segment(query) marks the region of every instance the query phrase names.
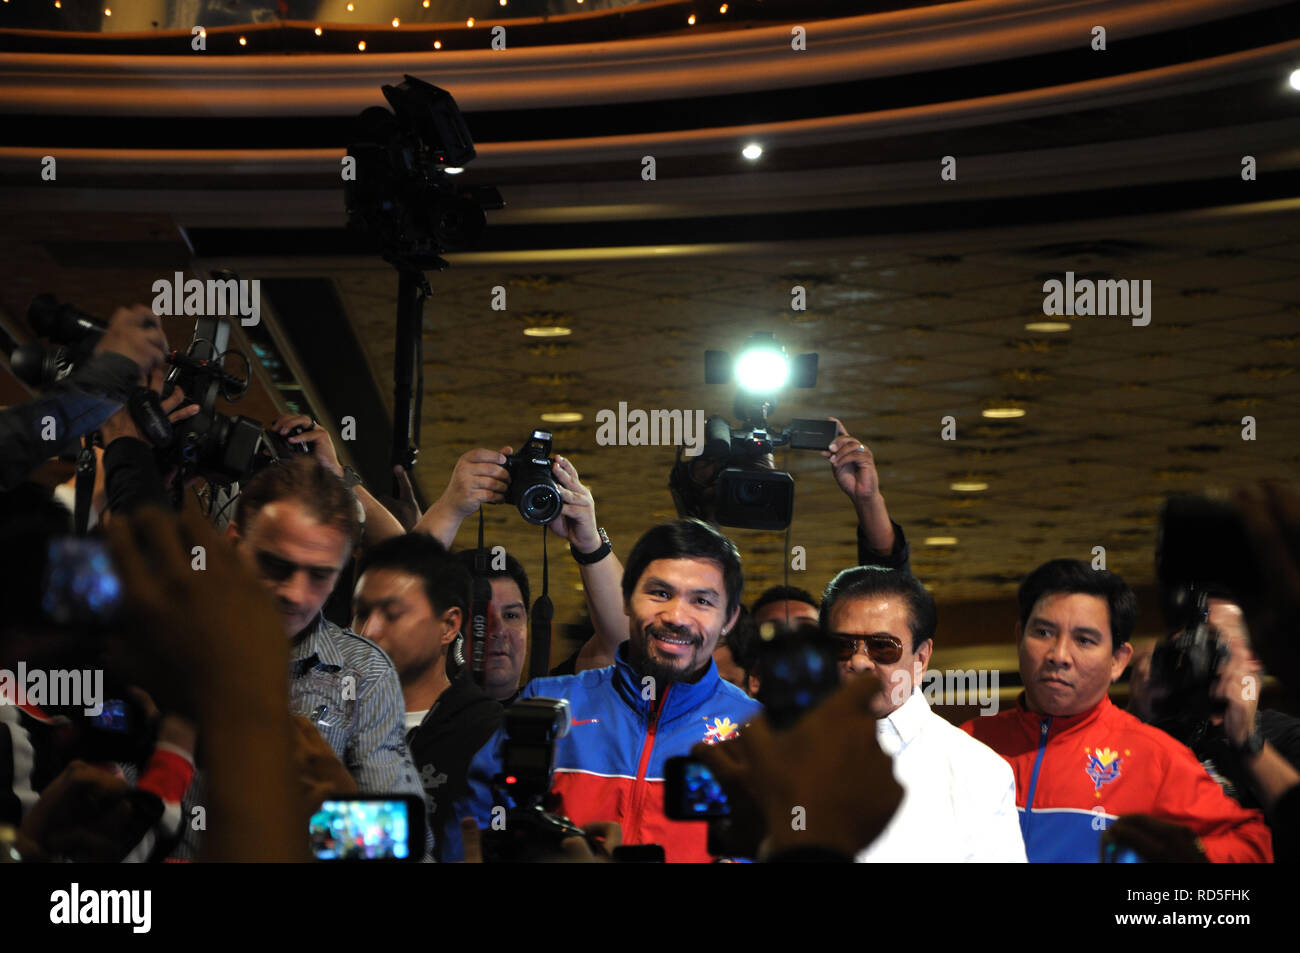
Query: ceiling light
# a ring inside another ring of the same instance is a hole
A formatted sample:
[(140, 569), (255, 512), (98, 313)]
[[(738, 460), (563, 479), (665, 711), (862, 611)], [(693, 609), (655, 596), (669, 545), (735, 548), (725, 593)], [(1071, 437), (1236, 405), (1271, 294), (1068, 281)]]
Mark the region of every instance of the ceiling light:
[(466, 22), (467, 27), (473, 27), (475, 23), (474, 17), (469, 17)]
[(696, 22), (696, 17), (693, 13), (688, 16), (688, 25), (694, 25)]
[(392, 27), (396, 28), (400, 27), (400, 18), (394, 17), (391, 22)]
[(437, 40), (433, 44), (433, 49), (441, 49), (442, 46), (441, 41)]
[(989, 419), (1010, 419), (1019, 418), (1025, 416), (1026, 412), (1023, 408), (1013, 407), (993, 407), (982, 410), (982, 416)]
[(1025, 324), (1025, 330), (1034, 332), (1049, 333), (1057, 333), (1071, 330), (1071, 323), (1058, 321), (1033, 321)]
[(366, 47), (365, 40), (359, 41), (357, 47), (359, 51), (365, 51)]
[(525, 328), (523, 332), (525, 336), (543, 338), (568, 336), (573, 332), (569, 327), (555, 326), (540, 326)]
[(745, 146), (742, 152), (743, 157), (749, 160), (756, 160), (763, 154), (763, 150), (761, 146), (755, 143), (752, 143)]
[(1289, 81), (1290, 86), (1294, 89), (1300, 91), (1300, 69), (1296, 69), (1290, 74)]
[(950, 484), (950, 489), (959, 492), (978, 492), (988, 489), (988, 483), (977, 481), (957, 481)]
[(464, 169), (463, 167), (446, 167), (443, 171), (451, 175), (457, 175), (463, 173)]
[(929, 546), (954, 546), (958, 544), (958, 539), (955, 537), (944, 537), (937, 536), (925, 538), (924, 545)]
[(238, 41), (239, 45), (243, 46), (247, 46), (247, 41), (245, 37), (241, 36)]
[(317, 37), (322, 36), (323, 30), (319, 27), (314, 28), (314, 33)]
[(551, 412), (549, 413), (543, 413), (540, 418), (543, 422), (552, 423), (575, 423), (583, 421), (583, 414), (576, 412)]

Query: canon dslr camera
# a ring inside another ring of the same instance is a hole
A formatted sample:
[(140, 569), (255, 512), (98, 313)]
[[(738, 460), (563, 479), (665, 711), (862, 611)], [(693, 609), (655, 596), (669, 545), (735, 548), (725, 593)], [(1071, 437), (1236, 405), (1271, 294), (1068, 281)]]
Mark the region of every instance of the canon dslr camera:
[(552, 523), (561, 513), (563, 501), (553, 475), (553, 461), (550, 457), (552, 446), (552, 433), (536, 429), (519, 452), (506, 457), (505, 467), (509, 474), (509, 485), (505, 501), (516, 506), (524, 519), (532, 524), (543, 525)]

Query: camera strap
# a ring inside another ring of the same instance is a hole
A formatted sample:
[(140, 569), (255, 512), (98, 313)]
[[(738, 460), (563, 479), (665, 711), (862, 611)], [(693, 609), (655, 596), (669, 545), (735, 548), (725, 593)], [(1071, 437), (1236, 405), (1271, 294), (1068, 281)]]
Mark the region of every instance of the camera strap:
[(469, 638), (469, 665), (472, 678), (482, 688), (484, 678), (489, 609), (492, 596), (492, 589), (488, 571), (488, 553), (484, 543), (484, 518), (481, 505), (479, 511), (478, 546), (475, 552)]
[(548, 593), (547, 525), (542, 525), (543, 572), (542, 581), (542, 593), (535, 601), (530, 614), (530, 679), (544, 677), (548, 674), (550, 666), (550, 652), (553, 605)]
[(75, 474), (74, 533), (79, 536), (84, 536), (88, 533), (90, 511), (92, 500), (97, 464), (93, 443), (94, 437), (93, 433), (83, 437), (83, 445), (78, 454)]

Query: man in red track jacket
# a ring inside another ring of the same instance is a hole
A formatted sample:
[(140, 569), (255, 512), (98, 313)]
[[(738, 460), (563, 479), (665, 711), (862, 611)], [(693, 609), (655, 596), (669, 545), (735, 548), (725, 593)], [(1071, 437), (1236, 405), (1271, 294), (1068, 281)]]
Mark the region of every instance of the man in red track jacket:
[(967, 722), (961, 727), (1007, 759), (1016, 777), (1017, 802), (1028, 859), (1032, 862), (1097, 862), (1101, 832), (1120, 816), (1140, 813), (1189, 828), (1209, 860), (1221, 862), (1272, 862), (1272, 837), (1259, 812), (1244, 810), (1225, 794), (1185, 745), (1110, 704), (1108, 686), (1122, 674), (1133, 651), (1128, 641), (1136, 620), (1136, 597), (1120, 576), (1071, 560), (1053, 560), (1028, 575), (1019, 592), (1020, 621), (1017, 627), (1019, 666), (1025, 690), (1013, 710)]

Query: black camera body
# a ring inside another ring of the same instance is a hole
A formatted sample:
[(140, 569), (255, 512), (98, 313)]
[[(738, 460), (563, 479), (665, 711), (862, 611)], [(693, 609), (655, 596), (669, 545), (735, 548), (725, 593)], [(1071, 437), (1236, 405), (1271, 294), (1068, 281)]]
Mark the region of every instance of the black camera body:
[(491, 824), (483, 833), (484, 860), (488, 862), (520, 862), (552, 859), (561, 852), (560, 842), (569, 837), (584, 836), (584, 832), (567, 818), (553, 812), (554, 799), (550, 792), (554, 763), (555, 741), (567, 734), (571, 720), (571, 710), (567, 699), (523, 698), (507, 708), (504, 717), (505, 738), (502, 771), (493, 781), (498, 803), (510, 804), (503, 829)]
[(535, 430), (518, 453), (507, 455), (505, 467), (509, 474), (509, 485), (505, 501), (516, 506), (524, 520), (537, 525), (546, 525), (558, 518), (563, 506), (563, 501), (554, 477), (554, 463), (551, 458), (552, 436), (549, 431)]
[(1224, 710), (1227, 702), (1212, 697), (1212, 691), (1229, 656), (1228, 649), (1208, 620), (1208, 593), (1190, 586), (1182, 586), (1174, 598), (1188, 606), (1186, 623), (1169, 638), (1156, 645), (1151, 659), (1150, 680), (1155, 724), (1190, 746), (1207, 724), (1211, 716)]
[(835, 423), (828, 419), (794, 419), (786, 430), (769, 431), (765, 420), (766, 406), (745, 411), (737, 400), (738, 411), (760, 414), (756, 425), (734, 430), (726, 418), (716, 414), (706, 420), (704, 445), (700, 456), (690, 461), (680, 455), (670, 475), (669, 485), (679, 516), (701, 518), (716, 525), (763, 530), (787, 529), (793, 517), (794, 481), (790, 474), (775, 468), (771, 457), (777, 447), (805, 450), (825, 451), (836, 434)]

